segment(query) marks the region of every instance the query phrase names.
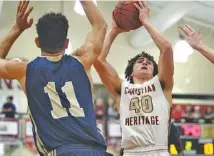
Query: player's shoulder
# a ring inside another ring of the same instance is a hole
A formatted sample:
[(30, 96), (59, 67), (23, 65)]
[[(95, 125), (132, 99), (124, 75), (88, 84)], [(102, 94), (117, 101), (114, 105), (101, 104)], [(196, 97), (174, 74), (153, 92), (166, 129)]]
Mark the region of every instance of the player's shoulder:
[(25, 62), (27, 60), (20, 58), (13, 58), (11, 59), (10, 60), (10, 61), (19, 62)]
[(25, 68), (27, 66), (28, 62), (26, 59), (20, 58), (11, 58), (13, 59), (9, 59), (9, 65), (10, 63), (9, 68), (11, 66), (12, 67), (21, 68)]

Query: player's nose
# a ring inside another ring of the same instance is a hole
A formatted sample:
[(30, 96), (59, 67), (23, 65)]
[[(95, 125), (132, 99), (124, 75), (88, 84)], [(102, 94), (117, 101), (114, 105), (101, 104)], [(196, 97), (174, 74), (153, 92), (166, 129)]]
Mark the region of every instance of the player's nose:
[(144, 60), (142, 63), (142, 65), (147, 65), (147, 61)]

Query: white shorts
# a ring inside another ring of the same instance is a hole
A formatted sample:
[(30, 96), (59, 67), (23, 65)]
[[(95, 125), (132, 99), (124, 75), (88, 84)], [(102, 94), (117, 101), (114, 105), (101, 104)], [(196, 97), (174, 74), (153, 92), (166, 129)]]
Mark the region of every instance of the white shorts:
[(154, 151), (141, 152), (135, 153), (133, 153), (125, 152), (125, 150), (123, 156), (170, 156), (169, 152), (166, 150), (156, 150)]

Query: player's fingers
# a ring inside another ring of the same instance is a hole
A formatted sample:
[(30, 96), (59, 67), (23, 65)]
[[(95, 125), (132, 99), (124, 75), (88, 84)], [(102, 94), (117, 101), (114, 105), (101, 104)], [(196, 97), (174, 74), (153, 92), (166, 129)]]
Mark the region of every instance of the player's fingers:
[(138, 0), (138, 5), (139, 3), (140, 8), (145, 8), (143, 2), (140, 0)]
[(179, 33), (184, 37), (186, 38), (186, 36), (184, 32), (180, 29), (179, 28)]
[(179, 26), (179, 32), (180, 32), (182, 36), (187, 37), (188, 35), (188, 34), (185, 29), (181, 26)]
[(192, 33), (183, 25), (179, 26), (179, 28), (184, 32), (186, 36), (188, 36)]
[(138, 10), (139, 12), (141, 10), (140, 6), (136, 3), (134, 3), (135, 6)]
[(20, 13), (22, 13), (26, 3), (26, 0), (22, 0), (22, 4), (20, 8)]
[(186, 28), (191, 32), (195, 32), (195, 30), (190, 26), (186, 24), (185, 23)]
[(32, 11), (33, 9), (33, 7), (31, 7), (31, 9), (30, 7), (26, 13), (25, 12), (24, 18), (26, 18), (27, 20), (27, 18)]
[(22, 5), (22, 1), (19, 1), (19, 3), (17, 9), (17, 13), (19, 13)]
[(29, 2), (30, 1), (25, 1), (25, 2), (22, 9), (22, 13), (20, 13), (24, 16), (25, 13), (27, 9)]
[(144, 1), (141, 1), (142, 4), (144, 8), (149, 8), (148, 4)]
[(179, 31), (183, 32), (183, 25), (179, 25)]

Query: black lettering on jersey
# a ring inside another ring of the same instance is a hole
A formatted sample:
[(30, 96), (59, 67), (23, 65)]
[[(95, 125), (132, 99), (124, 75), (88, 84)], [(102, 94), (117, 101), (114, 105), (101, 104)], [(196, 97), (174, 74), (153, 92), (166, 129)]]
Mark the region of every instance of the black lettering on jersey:
[(133, 117), (130, 117), (130, 125), (134, 125), (133, 124), (132, 122), (133, 122), (132, 118), (133, 120)]
[(159, 125), (159, 116), (133, 116), (135, 117), (130, 117), (125, 119), (125, 124), (126, 126), (139, 125)]
[(125, 123), (125, 125), (129, 126), (130, 125), (129, 122), (129, 118), (126, 118)]
[(148, 86), (148, 92), (152, 92), (152, 88), (151, 90), (150, 86)]
[(147, 116), (146, 118), (146, 124), (150, 125), (150, 122)]
[(159, 120), (158, 116), (155, 116), (157, 126), (158, 124), (159, 126)]
[(137, 117), (134, 117), (134, 125), (137, 125)]

